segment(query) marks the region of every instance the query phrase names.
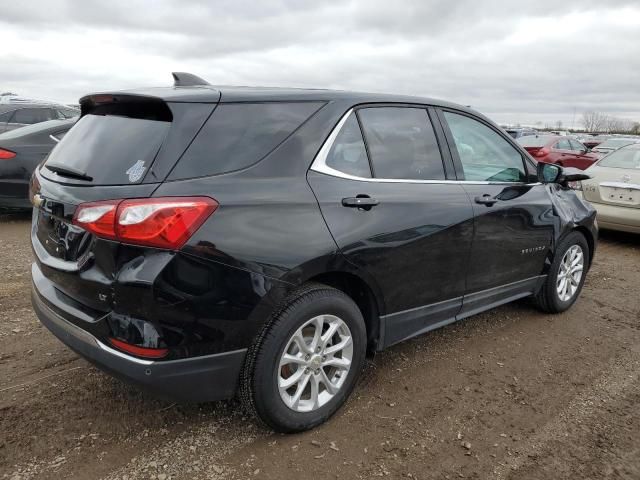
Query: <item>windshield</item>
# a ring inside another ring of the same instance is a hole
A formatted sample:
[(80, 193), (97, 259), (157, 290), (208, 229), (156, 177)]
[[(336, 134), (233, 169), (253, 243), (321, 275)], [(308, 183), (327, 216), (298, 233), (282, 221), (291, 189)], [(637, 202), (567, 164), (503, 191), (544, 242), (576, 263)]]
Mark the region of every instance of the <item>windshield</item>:
[(535, 136), (526, 136), (518, 138), (517, 141), (521, 146), (526, 147), (542, 147), (548, 143), (553, 138), (549, 136)]
[(616, 149), (636, 142), (632, 139), (609, 139), (597, 146), (596, 149), (607, 148), (611, 148)]
[(640, 169), (640, 145), (633, 145), (635, 146), (620, 149), (603, 158), (597, 165), (603, 167), (634, 169)]

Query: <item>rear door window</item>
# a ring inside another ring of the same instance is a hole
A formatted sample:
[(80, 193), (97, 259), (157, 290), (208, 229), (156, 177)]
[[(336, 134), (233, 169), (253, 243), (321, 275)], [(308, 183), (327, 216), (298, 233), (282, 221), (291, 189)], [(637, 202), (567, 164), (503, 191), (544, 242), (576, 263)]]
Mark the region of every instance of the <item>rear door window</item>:
[(468, 116), (451, 112), (445, 111), (444, 115), (454, 140), (455, 146), (463, 168), (465, 180), (472, 181), (515, 182), (525, 182), (527, 177), (522, 156), (520, 152), (497, 132), (483, 123)]
[(440, 180), (445, 178), (444, 168), (439, 148), (433, 128), (426, 109), (420, 108), (390, 107), (360, 108), (358, 115), (361, 121), (373, 168), (375, 178), (399, 179)]
[(579, 142), (575, 140), (569, 140), (571, 146), (571, 150), (578, 152), (584, 151), (586, 148), (584, 145)]
[(560, 150), (571, 150), (571, 146), (568, 140), (566, 139), (561, 139), (555, 144), (553, 148)]
[(273, 102), (269, 103), (238, 103), (220, 104), (215, 110), (168, 178), (174, 180), (207, 176), (230, 172), (248, 167), (258, 162), (270, 153), (321, 107), (323, 103), (313, 102), (300, 102), (294, 103)]

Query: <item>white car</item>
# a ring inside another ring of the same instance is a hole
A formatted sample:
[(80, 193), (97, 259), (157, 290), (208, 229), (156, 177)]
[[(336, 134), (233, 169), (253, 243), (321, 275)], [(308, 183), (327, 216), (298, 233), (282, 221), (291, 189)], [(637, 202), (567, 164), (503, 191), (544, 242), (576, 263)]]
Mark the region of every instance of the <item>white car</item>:
[(640, 144), (632, 144), (617, 150), (601, 159), (585, 171), (593, 178), (581, 182), (582, 194), (584, 198), (592, 204), (597, 211), (597, 220), (600, 228), (636, 233), (640, 233)]

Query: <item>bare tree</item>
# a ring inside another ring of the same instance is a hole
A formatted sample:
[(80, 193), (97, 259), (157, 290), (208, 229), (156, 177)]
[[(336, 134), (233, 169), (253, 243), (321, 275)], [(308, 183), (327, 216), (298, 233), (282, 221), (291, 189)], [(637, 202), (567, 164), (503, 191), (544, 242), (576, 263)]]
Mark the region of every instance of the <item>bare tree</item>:
[(606, 116), (600, 112), (597, 112), (592, 110), (583, 112), (582, 117), (582, 122), (584, 127), (586, 131), (591, 132), (596, 132), (604, 130), (606, 121)]

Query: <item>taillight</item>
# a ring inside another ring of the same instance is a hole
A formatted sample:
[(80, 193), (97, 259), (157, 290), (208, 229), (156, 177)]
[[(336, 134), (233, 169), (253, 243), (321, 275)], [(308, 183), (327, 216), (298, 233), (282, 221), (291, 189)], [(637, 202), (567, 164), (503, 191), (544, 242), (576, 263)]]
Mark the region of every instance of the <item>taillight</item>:
[(208, 197), (164, 197), (158, 198), (115, 200), (87, 203), (79, 205), (74, 216), (73, 223), (103, 238), (113, 239), (126, 243), (170, 249), (179, 249), (214, 211), (219, 206), (216, 201)]
[(16, 155), (17, 154), (13, 152), (8, 150), (2, 149), (0, 147), (0, 160), (6, 160), (14, 158)]
[(533, 155), (536, 157), (543, 157), (549, 154), (550, 152), (551, 151), (547, 148), (545, 147), (540, 149)]
[(117, 207), (120, 201), (115, 200), (109, 201), (87, 203), (79, 205), (74, 216), (73, 223), (80, 226), (89, 231), (97, 236), (110, 239), (116, 239), (115, 223)]
[(121, 340), (113, 338), (109, 338), (109, 342), (114, 346), (119, 349), (123, 351), (140, 357), (156, 359), (164, 357), (168, 354), (168, 348), (154, 348), (142, 347), (130, 344)]

